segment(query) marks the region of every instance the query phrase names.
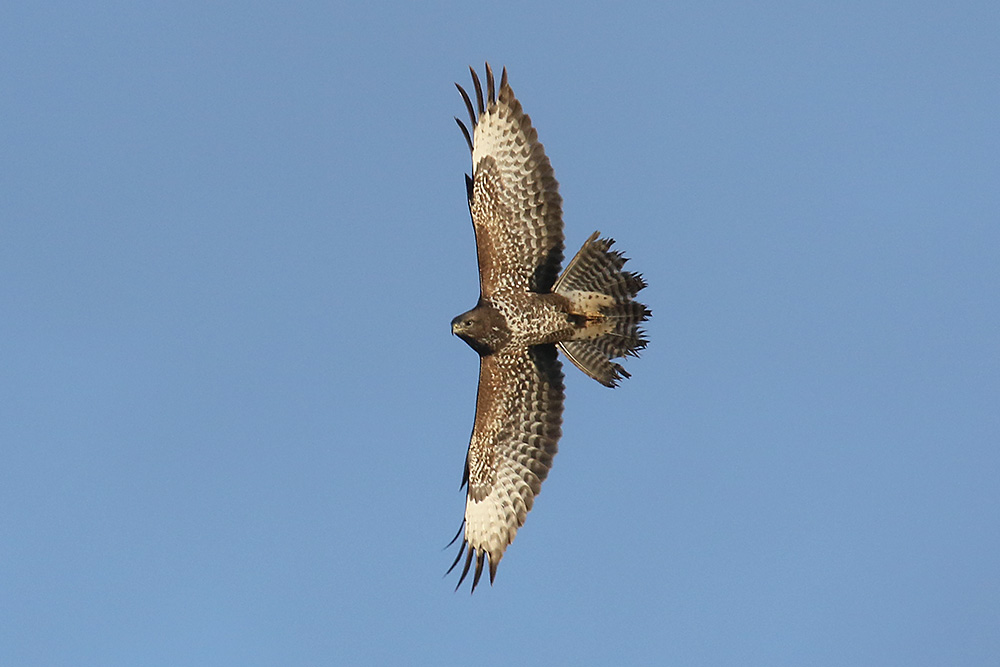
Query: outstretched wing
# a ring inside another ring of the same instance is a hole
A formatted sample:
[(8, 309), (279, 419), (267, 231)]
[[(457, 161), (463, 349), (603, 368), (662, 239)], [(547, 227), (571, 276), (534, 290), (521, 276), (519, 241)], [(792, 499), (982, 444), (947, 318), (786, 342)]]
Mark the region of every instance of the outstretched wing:
[(528, 290), (541, 293), (549, 293), (559, 273), (564, 245), (561, 200), (553, 170), (528, 116), (523, 111), (508, 83), (505, 68), (502, 74), (499, 91), (495, 92), (493, 72), (487, 63), (487, 97), (484, 102), (482, 86), (475, 71), (471, 70), (476, 96), (476, 108), (464, 89), (456, 84), (466, 104), (473, 130), (471, 135), (461, 120), (456, 119), (466, 138), (472, 154), (473, 176), (467, 179), (469, 202), (476, 238), (482, 295), (487, 297), (500, 289)]
[(489, 560), (490, 582), (494, 581), (498, 563), (524, 521), (549, 471), (560, 438), (564, 394), (563, 375), (554, 345), (540, 345), (481, 357), (480, 375), (475, 422), (468, 453), (464, 481), (468, 486), (463, 539), (459, 553), (449, 572), (466, 556), (459, 586), (468, 574), (472, 561), (476, 562), (472, 591), (482, 575), (485, 558)]

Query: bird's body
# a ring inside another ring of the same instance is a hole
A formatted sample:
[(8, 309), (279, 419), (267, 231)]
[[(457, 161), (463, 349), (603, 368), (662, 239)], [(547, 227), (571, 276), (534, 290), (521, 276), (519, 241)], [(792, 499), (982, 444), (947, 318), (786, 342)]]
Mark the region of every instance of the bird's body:
[(612, 358), (635, 354), (647, 344), (639, 326), (651, 313), (633, 298), (646, 285), (639, 275), (621, 270), (626, 259), (610, 248), (613, 241), (591, 236), (562, 273), (563, 243), (561, 200), (552, 169), (530, 121), (509, 87), (504, 69), (498, 93), (494, 89), (493, 73), (487, 64), (487, 99), (473, 70), (477, 108), (459, 85), (469, 112), (473, 134), (459, 121), (473, 156), (473, 177), (467, 177), (467, 192), (476, 235), (481, 290), (476, 307), (452, 320), (452, 330), (480, 355), (480, 376), (475, 419), (463, 481), (468, 487), (462, 547), (452, 569), (466, 555), (460, 585), (475, 559), (474, 591), (488, 556), (491, 583), (499, 562), (523, 522), (551, 466), (561, 433), (564, 386), (557, 348), (579, 368), (608, 387), (629, 376)]
[(507, 291), (482, 299), (473, 310), (456, 317), (455, 333), (468, 342), (475, 349), (488, 349), (493, 352), (498, 352), (509, 347), (516, 348), (557, 342), (568, 339), (576, 329), (569, 313), (569, 300), (558, 294), (540, 294), (529, 292)]

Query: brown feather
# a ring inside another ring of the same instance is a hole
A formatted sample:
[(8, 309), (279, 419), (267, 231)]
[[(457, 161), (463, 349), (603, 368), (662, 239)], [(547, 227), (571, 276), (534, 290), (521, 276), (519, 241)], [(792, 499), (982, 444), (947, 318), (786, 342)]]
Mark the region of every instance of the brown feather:
[(473, 144), (471, 136), (468, 129), (462, 121), (455, 116), (455, 120), (458, 124), (464, 136), (468, 146), (471, 154), (473, 148)]
[(494, 78), (492, 70), (488, 62), (485, 65), (487, 77), (487, 93), (488, 95), (487, 100), (489, 104), (495, 103), (496, 99), (494, 84)]
[[(456, 87), (460, 93), (466, 106), (467, 112), (469, 116), (471, 125), (474, 128), (477, 124), (477, 118), (470, 98), (462, 86), (456, 83)], [(468, 133), (467, 128), (464, 132)]]
[(485, 112), (483, 93), (480, 81), (475, 70), (470, 67), (470, 70), (472, 77), (476, 94), (477, 107), (479, 114), (480, 119)]

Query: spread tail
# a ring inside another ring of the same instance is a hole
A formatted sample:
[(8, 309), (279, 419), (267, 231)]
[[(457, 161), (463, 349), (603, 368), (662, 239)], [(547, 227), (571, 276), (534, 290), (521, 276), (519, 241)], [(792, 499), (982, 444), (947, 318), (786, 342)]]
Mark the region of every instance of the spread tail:
[(554, 285), (553, 291), (569, 299), (572, 314), (578, 318), (579, 329), (573, 339), (558, 343), (558, 347), (569, 360), (585, 373), (606, 386), (615, 387), (620, 379), (630, 377), (624, 368), (611, 359), (637, 355), (648, 343), (640, 324), (652, 314), (647, 307), (633, 299), (646, 285), (641, 275), (621, 270), (627, 260), (620, 252), (611, 250), (613, 239), (599, 239), (599, 232), (595, 232), (584, 244)]

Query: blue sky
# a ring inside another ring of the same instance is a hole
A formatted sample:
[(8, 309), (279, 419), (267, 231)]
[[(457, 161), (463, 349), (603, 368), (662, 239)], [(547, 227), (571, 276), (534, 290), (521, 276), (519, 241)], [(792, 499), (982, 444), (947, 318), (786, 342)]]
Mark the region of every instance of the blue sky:
[[(606, 3), (579, 10), (561, 3), (412, 3), (125, 3), (5, 4), (0, 16), (0, 444), (0, 663), (14, 665), (247, 665), (363, 664), (993, 665), (1000, 659), (1000, 145), (1000, 12), (995, 3)], [(447, 543), (460, 523), (464, 500), (459, 485), (474, 408), (477, 359), (448, 327), (477, 297), (474, 241), (463, 190), (469, 155), (452, 117), (465, 115), (454, 85), (485, 60), (508, 68), (512, 86), (533, 119), (561, 182), (569, 253), (597, 229), (614, 237), (649, 281), (650, 345), (622, 387), (611, 392), (568, 366), (564, 435), (552, 473), (491, 588), (455, 593)]]

